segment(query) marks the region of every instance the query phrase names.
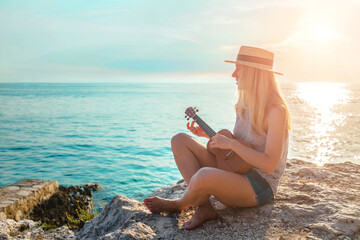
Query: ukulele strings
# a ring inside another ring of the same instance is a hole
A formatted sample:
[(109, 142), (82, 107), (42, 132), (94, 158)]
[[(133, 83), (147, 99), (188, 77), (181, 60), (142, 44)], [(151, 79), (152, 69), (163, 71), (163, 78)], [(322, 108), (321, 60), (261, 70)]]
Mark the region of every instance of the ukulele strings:
[(203, 129), (210, 138), (215, 135), (216, 135), (216, 132), (209, 126), (197, 115), (194, 118), (197, 122), (199, 126)]
[[(209, 126), (197, 115), (192, 119), (195, 119), (200, 127), (205, 131), (207, 135), (211, 138), (211, 137), (216, 135), (216, 132)], [(231, 150), (225, 149), (218, 149), (218, 151), (220, 151), (224, 157), (225, 159), (227, 155), (228, 155)]]

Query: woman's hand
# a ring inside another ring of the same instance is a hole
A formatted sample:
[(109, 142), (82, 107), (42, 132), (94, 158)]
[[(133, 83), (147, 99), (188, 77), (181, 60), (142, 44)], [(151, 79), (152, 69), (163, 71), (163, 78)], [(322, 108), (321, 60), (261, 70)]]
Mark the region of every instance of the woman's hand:
[(187, 129), (191, 131), (194, 135), (201, 137), (205, 137), (209, 138), (207, 134), (199, 127), (201, 126), (196, 126), (195, 128), (194, 124), (196, 121), (197, 120), (192, 121), (191, 126), (189, 122), (187, 124)]
[(218, 133), (216, 135), (211, 138), (210, 147), (211, 148), (228, 149), (232, 149), (234, 140)]

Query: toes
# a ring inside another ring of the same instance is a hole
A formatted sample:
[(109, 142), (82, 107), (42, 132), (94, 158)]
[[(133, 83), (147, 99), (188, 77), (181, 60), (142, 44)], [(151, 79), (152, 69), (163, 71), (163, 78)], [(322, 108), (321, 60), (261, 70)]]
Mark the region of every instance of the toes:
[(186, 229), (188, 229), (188, 227), (191, 223), (192, 220), (190, 220), (188, 221), (183, 224), (183, 228)]
[(145, 202), (144, 200), (144, 206), (145, 204), (146, 208), (148, 208), (149, 211), (153, 213), (155, 212), (155, 209), (151, 202)]
[(153, 211), (151, 201), (146, 201), (146, 198), (143, 202), (146, 207), (147, 208), (152, 212)]
[(201, 221), (200, 223), (198, 219), (193, 219), (193, 218), (191, 219), (184, 224), (183, 227), (188, 230), (191, 230), (195, 228), (200, 225)]
[(193, 222), (192, 220), (192, 222), (188, 224), (185, 228), (188, 230), (191, 230), (197, 227), (199, 224), (198, 225), (195, 221)]
[(148, 205), (152, 203), (153, 202), (153, 198), (146, 198), (143, 200), (144, 204)]

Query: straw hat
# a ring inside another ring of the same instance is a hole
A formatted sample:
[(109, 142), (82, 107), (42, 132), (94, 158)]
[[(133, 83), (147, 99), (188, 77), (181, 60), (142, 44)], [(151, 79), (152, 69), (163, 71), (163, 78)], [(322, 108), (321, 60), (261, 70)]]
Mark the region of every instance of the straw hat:
[(274, 53), (271, 52), (264, 49), (254, 47), (246, 46), (241, 46), (239, 51), (237, 57), (236, 61), (225, 60), (225, 62), (232, 63), (237, 63), (248, 66), (265, 70), (270, 71), (276, 74), (283, 75), (282, 73), (276, 72), (272, 70), (273, 67)]

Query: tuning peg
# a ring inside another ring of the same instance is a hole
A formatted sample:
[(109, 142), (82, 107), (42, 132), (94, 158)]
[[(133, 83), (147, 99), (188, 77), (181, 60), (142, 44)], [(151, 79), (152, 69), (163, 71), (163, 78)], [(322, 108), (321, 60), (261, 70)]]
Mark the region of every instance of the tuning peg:
[(196, 108), (196, 112), (199, 112), (198, 108), (197, 110)]
[(185, 115), (185, 118), (187, 118), (187, 115)]
[(187, 118), (188, 122), (190, 119), (191, 118)]

